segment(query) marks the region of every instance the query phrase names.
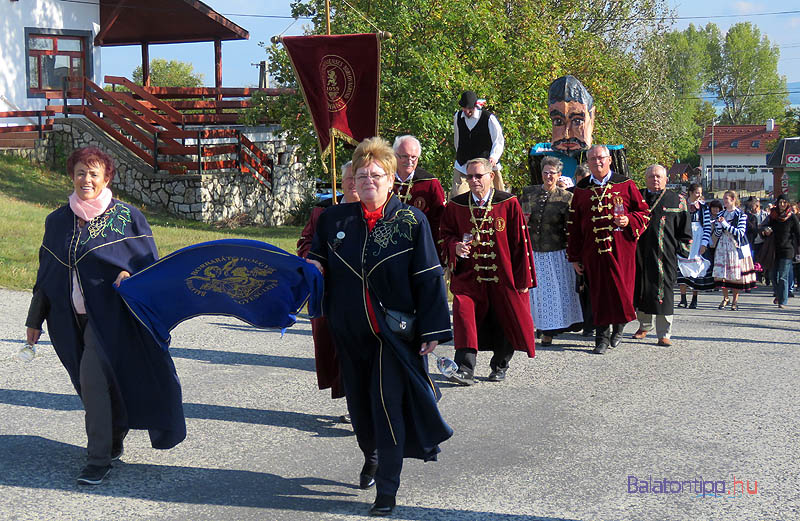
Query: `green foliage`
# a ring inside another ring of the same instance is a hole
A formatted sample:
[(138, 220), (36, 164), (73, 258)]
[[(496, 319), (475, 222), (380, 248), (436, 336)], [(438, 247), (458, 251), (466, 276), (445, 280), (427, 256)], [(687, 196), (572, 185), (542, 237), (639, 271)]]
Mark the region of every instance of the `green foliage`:
[[(674, 98), (671, 127), (671, 148), (678, 159), (696, 166), (699, 160), (697, 152), (704, 128), (715, 119), (721, 124), (764, 124), (768, 118), (781, 119), (787, 103), (785, 79), (777, 74), (778, 48), (769, 44), (767, 36), (761, 37), (759, 29), (748, 22), (734, 24), (725, 35), (713, 22), (701, 28), (690, 25), (686, 30), (667, 33), (664, 40), (667, 51), (668, 79)], [(718, 116), (712, 105), (701, 98), (710, 91), (724, 103), (722, 114)]]
[[(203, 74), (195, 72), (191, 63), (174, 60), (168, 60), (159, 58), (155, 58), (150, 61), (150, 85), (156, 87), (199, 87), (203, 85)], [(132, 81), (137, 84), (143, 85), (143, 71), (141, 66), (137, 66), (134, 70), (132, 76)]]
[[(670, 16), (664, 0), (626, 0), (611, 2), (592, 0), (566, 0), (558, 3), (545, 0), (452, 0), (444, 3), (433, 0), (352, 0), (351, 4), (382, 30), (392, 32), (393, 38), (382, 43), (381, 76), (380, 134), (389, 140), (407, 132), (418, 137), (423, 146), (420, 164), (449, 186), (453, 164), (452, 123), (460, 93), (468, 88), (487, 100), (488, 108), (497, 115), (504, 129), (506, 148), (503, 156), (504, 178), (517, 188), (530, 183), (526, 163), (528, 149), (533, 143), (550, 141), (551, 125), (547, 110), (547, 88), (554, 78), (571, 73), (583, 81), (594, 96), (597, 112), (595, 142), (625, 144), (633, 171), (642, 171), (646, 165), (669, 157), (668, 125), (671, 106), (665, 79), (665, 54), (658, 44), (665, 27), (652, 21)], [(258, 99), (250, 117), (265, 115), (278, 119), (312, 164), (321, 164), (310, 118), (299, 95), (280, 98), (280, 104)], [(350, 8), (343, 6), (330, 13), (333, 34), (375, 32), (374, 28)], [(283, 47), (276, 45), (267, 47), (271, 78), (281, 86), (296, 87), (295, 79)], [(322, 0), (294, 1), (292, 15), (312, 17), (310, 33), (325, 34), (324, 4)], [(340, 144), (336, 155), (342, 161), (351, 154)]]

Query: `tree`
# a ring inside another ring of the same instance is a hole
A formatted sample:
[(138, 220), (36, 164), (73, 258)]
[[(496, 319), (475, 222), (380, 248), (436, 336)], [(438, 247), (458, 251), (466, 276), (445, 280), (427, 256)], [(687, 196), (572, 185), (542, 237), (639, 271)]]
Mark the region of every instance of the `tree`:
[(709, 48), (711, 59), (709, 87), (725, 105), (722, 115), (722, 122), (728, 124), (763, 124), (766, 119), (780, 117), (788, 103), (786, 91), (786, 79), (778, 74), (777, 68), (780, 52), (777, 46), (771, 45), (767, 37), (760, 34), (760, 30), (749, 22), (734, 24), (722, 38), (717, 36), (719, 31), (710, 31), (712, 38)]
[[(664, 80), (664, 53), (656, 44), (665, 25), (660, 22), (653, 28), (652, 20), (667, 20), (669, 13), (663, 0), (566, 0), (558, 3), (545, 0), (408, 0), (401, 2), (386, 0), (351, 0), (351, 4), (382, 30), (391, 32), (395, 36), (382, 44), (380, 134), (389, 139), (408, 132), (417, 136), (423, 144), (421, 163), (448, 185), (453, 165), (452, 119), (460, 92), (473, 89), (497, 115), (504, 129), (506, 149), (501, 160), (505, 167), (504, 177), (517, 187), (530, 183), (526, 167), (527, 149), (536, 142), (550, 140), (551, 123), (547, 111), (547, 90), (552, 79), (571, 73), (583, 81), (593, 94), (597, 108), (596, 142), (623, 143), (629, 150), (629, 159), (636, 170), (668, 156), (667, 131), (671, 107), (662, 103), (669, 91)], [(318, 152), (310, 120), (299, 94), (275, 104), (262, 98), (250, 115), (252, 119), (265, 114), (280, 121), (292, 141), (298, 143), (312, 164), (318, 163)], [(346, 8), (331, 11), (332, 32), (336, 34), (370, 32), (376, 30), (354, 11)], [(269, 46), (270, 75), (280, 86), (295, 87), (295, 80), (282, 46)], [(312, 17), (311, 33), (324, 34), (325, 23), (324, 2), (320, 0), (294, 1), (292, 15)], [(337, 158), (350, 154), (343, 149), (338, 150)]]
[[(199, 87), (203, 85), (203, 74), (195, 72), (191, 63), (174, 60), (168, 60), (159, 58), (155, 58), (150, 61), (150, 85), (162, 87)], [(133, 82), (143, 86), (143, 72), (141, 66), (137, 66), (133, 72)]]

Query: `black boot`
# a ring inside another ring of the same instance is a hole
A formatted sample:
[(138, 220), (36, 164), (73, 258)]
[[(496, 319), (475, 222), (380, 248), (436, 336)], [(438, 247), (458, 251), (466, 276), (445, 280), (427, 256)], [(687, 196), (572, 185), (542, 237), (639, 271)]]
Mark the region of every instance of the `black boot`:
[(681, 297), (680, 301), (677, 306), (677, 307), (681, 308), (686, 308), (688, 304), (686, 294), (682, 294)]
[(688, 306), (689, 309), (696, 309), (697, 307), (697, 293), (693, 294), (691, 302)]

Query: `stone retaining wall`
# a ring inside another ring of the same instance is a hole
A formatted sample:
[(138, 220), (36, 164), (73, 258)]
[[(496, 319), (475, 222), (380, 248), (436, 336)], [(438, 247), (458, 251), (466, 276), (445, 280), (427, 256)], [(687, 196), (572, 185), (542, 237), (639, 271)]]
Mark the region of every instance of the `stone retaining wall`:
[(76, 147), (95, 146), (107, 152), (114, 158), (117, 172), (111, 187), (112, 191), (124, 194), (126, 198), (150, 207), (164, 210), (177, 217), (206, 222), (216, 222), (233, 219), (271, 226), (283, 225), (290, 217), (292, 211), (307, 193), (314, 190), (314, 181), (307, 176), (304, 164), (298, 161), (295, 153), (296, 147), (288, 145), (277, 126), (242, 129), (243, 133), (260, 147), (273, 161), (272, 190), (250, 174), (244, 174), (238, 171), (177, 175), (154, 173), (153, 168), (85, 118), (57, 119), (52, 130), (31, 150), (20, 150), (11, 152), (56, 169), (63, 169), (66, 158)]

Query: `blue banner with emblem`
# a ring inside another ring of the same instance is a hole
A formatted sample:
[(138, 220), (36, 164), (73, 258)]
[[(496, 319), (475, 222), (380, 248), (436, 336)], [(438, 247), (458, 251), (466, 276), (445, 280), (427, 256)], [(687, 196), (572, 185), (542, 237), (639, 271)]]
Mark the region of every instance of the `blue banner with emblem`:
[(244, 239), (226, 239), (191, 245), (166, 256), (122, 282), (118, 291), (135, 317), (146, 327), (165, 350), (170, 346), (170, 332), (181, 322), (199, 315), (218, 315), (233, 316), (258, 328), (279, 328), (283, 330), (293, 325), (300, 310), (307, 304), (311, 317), (320, 315), (324, 283), (322, 275), (316, 267), (302, 259), (268, 243)]

